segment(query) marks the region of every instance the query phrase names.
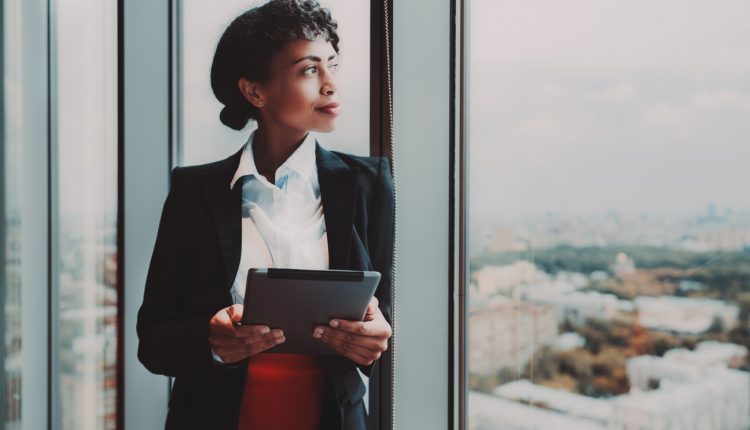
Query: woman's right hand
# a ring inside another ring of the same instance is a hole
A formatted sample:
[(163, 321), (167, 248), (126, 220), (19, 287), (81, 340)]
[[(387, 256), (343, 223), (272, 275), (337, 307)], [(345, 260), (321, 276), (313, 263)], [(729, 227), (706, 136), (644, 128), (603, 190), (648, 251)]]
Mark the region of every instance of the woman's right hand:
[(283, 331), (279, 329), (270, 330), (269, 326), (259, 325), (243, 325), (236, 328), (233, 323), (242, 321), (243, 305), (235, 304), (216, 313), (210, 321), (210, 328), (209, 341), (214, 352), (226, 363), (233, 363), (264, 351), (285, 341)]

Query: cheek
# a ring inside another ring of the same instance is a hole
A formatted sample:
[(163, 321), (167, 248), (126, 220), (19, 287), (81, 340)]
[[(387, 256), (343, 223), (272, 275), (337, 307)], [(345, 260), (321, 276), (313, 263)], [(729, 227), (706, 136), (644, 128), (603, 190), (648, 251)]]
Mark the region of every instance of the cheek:
[(279, 101), (277, 104), (278, 113), (286, 117), (295, 117), (308, 114), (312, 111), (314, 104), (317, 99), (315, 89), (311, 88), (312, 86), (297, 85), (289, 88), (285, 91), (278, 94), (277, 98)]

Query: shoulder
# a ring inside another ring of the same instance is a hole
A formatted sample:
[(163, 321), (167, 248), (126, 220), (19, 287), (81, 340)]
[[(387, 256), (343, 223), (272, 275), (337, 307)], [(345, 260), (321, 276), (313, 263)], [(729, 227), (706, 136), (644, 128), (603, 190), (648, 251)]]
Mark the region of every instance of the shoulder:
[(184, 197), (199, 188), (199, 178), (201, 175), (201, 170), (195, 168), (199, 166), (178, 166), (173, 168), (170, 175), (169, 188), (169, 194), (176, 197)]
[(362, 156), (333, 150), (331, 152), (337, 156), (346, 164), (350, 167), (355, 167), (363, 171), (370, 173), (377, 173), (378, 164), (380, 160), (387, 163), (387, 157)]
[(386, 222), (393, 213), (395, 205), (395, 194), (393, 181), (390, 164), (387, 157), (377, 157), (361, 156), (345, 153), (332, 151), (337, 157), (349, 167), (358, 170), (358, 193), (368, 213), (372, 209), (377, 210), (378, 214), (370, 214), (372, 216)]
[(393, 188), (389, 159), (385, 156), (380, 157), (374, 156), (362, 156), (336, 151), (330, 151), (340, 158), (348, 167), (353, 168), (359, 171), (360, 184), (372, 188), (378, 183), (385, 187), (386, 191)]
[(224, 159), (198, 165), (180, 166), (173, 168), (170, 177), (170, 189), (187, 190), (198, 187), (203, 177), (210, 176), (215, 178), (220, 181), (224, 181), (228, 185), (238, 166), (242, 150), (244, 149), (244, 145), (238, 151)]

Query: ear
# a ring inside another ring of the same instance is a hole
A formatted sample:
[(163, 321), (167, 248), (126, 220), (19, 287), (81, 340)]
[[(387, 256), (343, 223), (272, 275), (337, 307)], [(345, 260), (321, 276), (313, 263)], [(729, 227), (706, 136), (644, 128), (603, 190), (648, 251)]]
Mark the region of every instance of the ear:
[(247, 100), (254, 106), (258, 108), (262, 107), (265, 101), (262, 95), (262, 90), (257, 82), (252, 82), (247, 79), (243, 77), (238, 80), (238, 88), (245, 98)]

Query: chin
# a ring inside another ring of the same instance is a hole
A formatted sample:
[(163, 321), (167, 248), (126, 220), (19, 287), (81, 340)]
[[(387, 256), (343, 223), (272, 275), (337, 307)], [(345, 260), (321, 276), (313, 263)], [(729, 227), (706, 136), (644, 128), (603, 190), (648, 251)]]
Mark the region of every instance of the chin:
[(322, 125), (314, 129), (315, 131), (320, 132), (326, 133), (334, 131), (336, 127), (335, 123), (332, 123), (328, 124)]

